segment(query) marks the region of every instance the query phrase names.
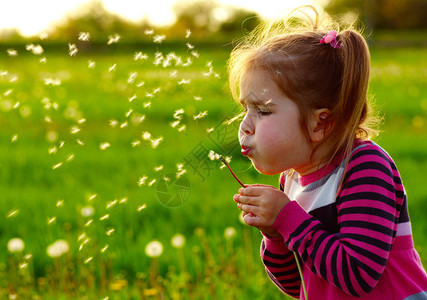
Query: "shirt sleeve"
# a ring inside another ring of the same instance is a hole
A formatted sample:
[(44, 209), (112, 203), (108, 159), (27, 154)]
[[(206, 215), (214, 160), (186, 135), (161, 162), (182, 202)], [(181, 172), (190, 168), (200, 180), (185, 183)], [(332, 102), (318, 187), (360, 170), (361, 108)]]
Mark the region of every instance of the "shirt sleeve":
[(350, 295), (362, 297), (367, 294), (375, 287), (384, 271), (395, 236), (400, 210), (404, 197), (403, 187), (396, 168), (388, 155), (378, 149), (366, 148), (354, 153), (349, 162), (343, 181), (342, 187), (337, 196), (336, 203), (339, 233), (329, 233), (321, 222), (307, 213), (294, 200), (287, 204), (279, 214), (273, 227), (281, 234), (289, 251), (296, 251), (307, 268), (311, 271)]

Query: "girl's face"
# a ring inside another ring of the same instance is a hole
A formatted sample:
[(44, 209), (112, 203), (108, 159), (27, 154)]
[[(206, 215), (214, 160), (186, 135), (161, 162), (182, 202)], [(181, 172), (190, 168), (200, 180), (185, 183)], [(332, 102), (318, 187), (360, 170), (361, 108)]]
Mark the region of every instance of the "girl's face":
[(315, 164), (309, 160), (312, 151), (312, 147), (300, 127), (299, 120), (300, 113), (296, 104), (292, 101), (280, 90), (267, 71), (257, 69), (251, 72), (245, 76), (241, 83), (241, 97), (240, 102), (247, 112), (241, 123), (239, 133), (239, 140), (242, 147), (242, 154), (248, 156), (257, 170), (263, 174), (270, 175), (277, 174), (290, 169), (295, 169), (301, 176), (310, 173)]

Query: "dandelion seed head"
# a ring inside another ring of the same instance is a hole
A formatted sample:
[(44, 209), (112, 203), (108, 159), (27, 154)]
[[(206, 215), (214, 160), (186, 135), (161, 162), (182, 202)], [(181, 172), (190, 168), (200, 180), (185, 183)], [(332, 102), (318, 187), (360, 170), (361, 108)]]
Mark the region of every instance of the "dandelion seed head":
[(215, 160), (219, 160), (220, 159), (220, 155), (216, 153), (212, 150), (210, 150), (208, 154), (209, 159), (213, 161)]
[(235, 228), (233, 227), (227, 227), (224, 232), (224, 235), (225, 239), (230, 240), (228, 239), (232, 239), (236, 236), (236, 232), (237, 233)]
[(88, 218), (86, 217), (91, 217), (94, 213), (95, 212), (94, 207), (90, 206), (86, 206), (81, 208), (80, 212), (82, 216)]
[(8, 251), (12, 253), (19, 253), (23, 251), (25, 246), (25, 245), (24, 241), (20, 238), (13, 238), (9, 240), (7, 244)]
[(153, 258), (158, 257), (162, 254), (163, 250), (163, 246), (159, 241), (155, 240), (153, 241), (152, 241), (146, 245), (145, 252), (148, 257), (152, 257)]
[(151, 139), (151, 133), (149, 132), (143, 132), (142, 135), (143, 140), (147, 140)]
[(185, 244), (185, 240), (186, 240), (184, 235), (180, 234), (176, 234), (172, 237), (171, 242), (172, 246), (178, 249), (182, 248)]
[(52, 258), (56, 258), (61, 256), (69, 251), (69, 246), (67, 241), (62, 239), (60, 239), (51, 244), (47, 247), (47, 254)]
[(41, 45), (37, 44), (36, 45), (32, 44), (27, 44), (25, 48), (26, 48), (26, 50), (31, 52), (32, 54), (37, 55), (41, 55), (44, 51), (44, 50)]

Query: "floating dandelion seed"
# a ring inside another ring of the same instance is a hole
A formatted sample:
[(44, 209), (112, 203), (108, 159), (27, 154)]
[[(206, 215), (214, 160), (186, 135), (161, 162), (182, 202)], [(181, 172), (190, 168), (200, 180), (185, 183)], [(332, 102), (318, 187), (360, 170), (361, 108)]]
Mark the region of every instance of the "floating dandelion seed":
[(12, 56), (17, 56), (18, 54), (17, 50), (13, 49), (7, 49), (7, 53), (8, 55), (14, 57)]
[(194, 49), (194, 45), (190, 44), (191, 43), (186, 43), (187, 48), (190, 50)]
[(190, 37), (192, 32), (191, 31), (190, 29), (186, 29), (186, 33), (185, 38), (189, 38)]
[(191, 53), (194, 57), (199, 58), (199, 53), (196, 51), (192, 51)]
[(27, 46), (26, 44), (26, 50), (32, 52), (32, 54), (37, 55), (41, 55), (44, 51), (44, 50), (41, 45), (37, 44), (37, 45), (32, 44), (28, 44)]
[(100, 251), (101, 253), (105, 253), (109, 247), (109, 246), (107, 243)]
[(95, 68), (96, 64), (95, 61), (91, 60), (89, 60), (88, 63), (88, 68), (92, 69)]
[(135, 62), (137, 60), (144, 60), (148, 59), (148, 55), (141, 52), (137, 52), (134, 54), (134, 58)]
[(81, 131), (81, 129), (77, 126), (72, 126), (70, 130), (71, 135), (72, 134), (75, 134)]
[(107, 236), (111, 236), (115, 231), (115, 230), (116, 229), (112, 228), (108, 230), (107, 229), (106, 234)]
[(216, 129), (213, 127), (209, 128), (207, 128), (206, 131), (208, 133), (210, 133), (214, 131)]
[(152, 139), (150, 140), (152, 148), (157, 148), (159, 144), (163, 141), (163, 137), (161, 136), (156, 139)]
[(11, 211), (7, 214), (7, 218), (10, 218), (15, 216), (19, 214), (20, 210), (18, 209), (16, 210)]
[(69, 154), (71, 155), (67, 156), (66, 161), (69, 162), (73, 160), (75, 156), (74, 154)]
[(93, 257), (91, 257), (87, 258), (84, 262), (84, 264), (87, 264), (93, 260)]
[(84, 226), (86, 227), (90, 226), (93, 222), (93, 219), (91, 219), (87, 221)]
[(69, 43), (68, 45), (69, 51), (69, 55), (71, 56), (75, 56), (77, 54), (78, 50), (77, 46), (74, 44)]
[(17, 142), (18, 138), (18, 134), (14, 134), (16, 135), (13, 135), (11, 139), (11, 143), (13, 143)]
[(116, 67), (116, 64), (114, 64), (109, 68), (109, 72), (115, 71)]
[(56, 207), (62, 207), (64, 204), (64, 200), (62, 199), (60, 200), (58, 200), (56, 204)]
[(7, 97), (8, 96), (10, 96), (13, 91), (13, 89), (8, 89), (10, 90), (5, 91), (3, 95)]
[(125, 113), (125, 116), (128, 118), (131, 114), (133, 111), (133, 109), (131, 109)]
[(39, 37), (41, 40), (45, 40), (49, 37), (48, 33), (44, 32), (40, 33)]
[(93, 194), (88, 197), (88, 201), (91, 201), (97, 197), (97, 194)]
[(178, 132), (181, 132), (185, 130), (186, 129), (186, 125), (182, 125), (182, 126), (178, 128)]
[(8, 251), (12, 253), (17, 253), (22, 252), (25, 246), (25, 245), (24, 241), (20, 238), (13, 238), (9, 240), (7, 244)]
[(213, 151), (214, 150), (210, 150), (208, 154), (209, 159), (213, 161), (215, 160), (219, 160), (221, 156)]
[(170, 182), (170, 178), (166, 176), (165, 176), (161, 179), (166, 182)]
[(120, 124), (120, 128), (122, 129), (128, 126), (128, 122), (126, 121)]
[(146, 82), (142, 81), (137, 84), (135, 85), (138, 87), (142, 87), (145, 83)]
[(90, 33), (88, 32), (80, 32), (78, 38), (78, 40), (83, 41), (89, 41), (90, 39)]
[(111, 146), (110, 143), (106, 142), (102, 143), (99, 145), (100, 150), (105, 150)]
[(119, 36), (121, 35), (116, 34), (114, 35), (110, 35), (108, 38), (107, 46), (108, 45), (110, 45), (114, 43), (118, 43), (121, 37)]
[(44, 57), (40, 59), (39, 62), (44, 64), (47, 63), (47, 59), (48, 58)]
[(165, 40), (166, 36), (164, 35), (155, 35), (153, 38), (153, 42), (156, 43), (161, 43)]
[(198, 114), (194, 116), (193, 115), (193, 120), (201, 119), (207, 116), (208, 115), (208, 111), (205, 111), (201, 112)]
[(173, 119), (174, 118), (180, 120), (182, 119), (182, 114), (185, 112), (183, 108), (181, 108), (177, 110), (174, 113)]
[(146, 204), (142, 204), (144, 205), (139, 206), (137, 209), (138, 212), (140, 212), (146, 208)]
[(120, 123), (118, 121), (113, 119), (114, 120), (110, 120), (109, 123), (109, 125), (114, 128), (115, 127)]
[(127, 100), (130, 102), (131, 102), (136, 99), (137, 99), (137, 97), (135, 93), (134, 95)]
[(61, 80), (60, 79), (48, 78), (44, 78), (44, 81), (45, 85), (59, 86), (61, 84)]
[(132, 147), (135, 147), (140, 145), (141, 143), (141, 141), (137, 140), (135, 140), (131, 142)]
[(180, 124), (180, 120), (176, 120), (178, 121), (171, 122), (170, 125), (173, 129), (174, 128), (178, 125)]
[(154, 171), (157, 172), (161, 171), (162, 170), (164, 166), (163, 165), (159, 165), (161, 166), (154, 167)]
[(130, 84), (134, 82), (137, 76), (137, 72), (131, 72), (129, 75), (127, 82)]
[(159, 241), (155, 240), (147, 244), (145, 251), (146, 255), (153, 258), (158, 257), (162, 254), (163, 250), (163, 246)]
[(148, 102), (144, 102), (143, 104), (144, 108), (148, 108), (151, 107), (151, 102), (150, 101)]
[(62, 164), (64, 163), (60, 162), (59, 163), (53, 166), (52, 167), (53, 171), (54, 170), (62, 166)]
[(109, 209), (114, 206), (118, 203), (118, 201), (116, 198), (115, 200), (108, 202), (106, 206), (106, 209)]
[(100, 221), (103, 221), (109, 219), (110, 215), (108, 214), (105, 215), (99, 218)]
[(142, 134), (142, 138), (145, 140), (147, 140), (151, 139), (151, 133), (149, 132), (143, 132)]
[(194, 100), (199, 101), (203, 100), (202, 99), (202, 97), (198, 96), (194, 96)]
[(76, 140), (76, 141), (79, 145), (83, 146), (84, 144), (84, 142), (79, 139)]
[(151, 98), (155, 96), (151, 93), (148, 93), (148, 92), (144, 95), (148, 98)]
[(48, 222), (47, 220), (48, 225), (55, 223), (57, 218), (56, 217), (55, 215), (54, 217), (48, 218)]
[(140, 186), (141, 186), (145, 184), (148, 178), (148, 177), (144, 175), (144, 177), (143, 175), (140, 179), (139, 177), (138, 184)]
[(157, 180), (158, 179), (152, 179), (148, 184), (148, 186), (152, 186)]
[(191, 81), (190, 79), (183, 79), (179, 81), (178, 80), (178, 85), (188, 84), (192, 82)]
[(172, 78), (176, 78), (178, 73), (178, 71), (174, 70), (169, 72), (169, 77)]
[(154, 34), (154, 30), (150, 29), (146, 29), (144, 32), (145, 35), (150, 35)]
[(119, 203), (122, 204), (123, 204), (127, 203), (128, 199), (129, 198), (125, 197), (121, 199), (120, 199)]

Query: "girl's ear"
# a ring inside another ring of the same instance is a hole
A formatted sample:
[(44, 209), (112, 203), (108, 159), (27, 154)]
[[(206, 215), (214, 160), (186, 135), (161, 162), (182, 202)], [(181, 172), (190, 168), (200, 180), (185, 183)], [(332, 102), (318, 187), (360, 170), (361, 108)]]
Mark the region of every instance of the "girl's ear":
[(312, 142), (314, 143), (318, 143), (322, 141), (328, 133), (332, 130), (333, 126), (333, 122), (329, 121), (330, 110), (326, 108), (320, 108), (322, 109), (317, 109), (313, 111), (312, 117), (310, 121), (310, 137)]

